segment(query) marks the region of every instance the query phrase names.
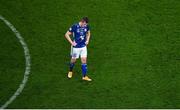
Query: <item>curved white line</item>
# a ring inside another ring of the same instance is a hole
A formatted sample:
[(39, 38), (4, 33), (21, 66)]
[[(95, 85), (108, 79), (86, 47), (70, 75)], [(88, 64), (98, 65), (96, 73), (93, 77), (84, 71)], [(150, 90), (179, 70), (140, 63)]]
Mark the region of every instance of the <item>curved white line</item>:
[(30, 76), (31, 63), (29, 50), (27, 45), (24, 40), (24, 39), (21, 35), (11, 23), (2, 16), (0, 14), (0, 20), (2, 20), (14, 33), (18, 39), (22, 46), (24, 50), (25, 60), (26, 61), (25, 64), (26, 62), (25, 66), (26, 64), (25, 70), (24, 77), (20, 85), (19, 86), (19, 87), (14, 94), (10, 97), (8, 101), (4, 102), (6, 103), (0, 107), (0, 109), (4, 109), (4, 108), (8, 107), (8, 105), (12, 103), (16, 98), (23, 90), (28, 80), (29, 74)]

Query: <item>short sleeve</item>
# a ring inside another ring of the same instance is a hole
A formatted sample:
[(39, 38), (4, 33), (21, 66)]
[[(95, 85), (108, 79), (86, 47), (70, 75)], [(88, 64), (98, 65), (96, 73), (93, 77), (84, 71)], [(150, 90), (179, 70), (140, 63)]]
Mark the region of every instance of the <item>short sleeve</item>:
[(69, 28), (69, 32), (74, 32), (75, 30), (75, 25), (73, 25)]
[(87, 31), (90, 31), (90, 28), (88, 24), (87, 29)]

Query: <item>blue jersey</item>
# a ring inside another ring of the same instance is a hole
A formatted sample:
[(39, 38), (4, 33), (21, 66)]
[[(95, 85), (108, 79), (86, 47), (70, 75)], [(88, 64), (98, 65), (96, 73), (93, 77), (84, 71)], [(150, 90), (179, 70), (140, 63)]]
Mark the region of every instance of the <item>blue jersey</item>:
[(70, 30), (68, 31), (73, 33), (73, 39), (77, 44), (77, 45), (73, 47), (77, 48), (81, 48), (86, 46), (85, 41), (86, 43), (86, 36), (88, 31), (90, 30), (88, 25), (87, 25), (83, 27), (80, 26), (78, 22), (77, 24), (75, 24), (69, 29)]

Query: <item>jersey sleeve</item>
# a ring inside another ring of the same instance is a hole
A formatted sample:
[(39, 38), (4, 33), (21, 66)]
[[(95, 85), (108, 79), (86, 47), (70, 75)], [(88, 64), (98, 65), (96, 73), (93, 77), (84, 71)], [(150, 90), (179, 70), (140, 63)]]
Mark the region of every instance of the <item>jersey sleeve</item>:
[(74, 32), (75, 30), (75, 25), (73, 25), (69, 28), (69, 32)]
[(90, 31), (90, 28), (88, 24), (87, 29), (87, 31)]

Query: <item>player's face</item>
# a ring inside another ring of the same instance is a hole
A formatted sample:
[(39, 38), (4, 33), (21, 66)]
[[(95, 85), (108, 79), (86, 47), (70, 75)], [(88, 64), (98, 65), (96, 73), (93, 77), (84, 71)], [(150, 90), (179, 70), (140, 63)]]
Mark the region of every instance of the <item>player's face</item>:
[(82, 21), (82, 27), (85, 27), (87, 24), (85, 21)]

